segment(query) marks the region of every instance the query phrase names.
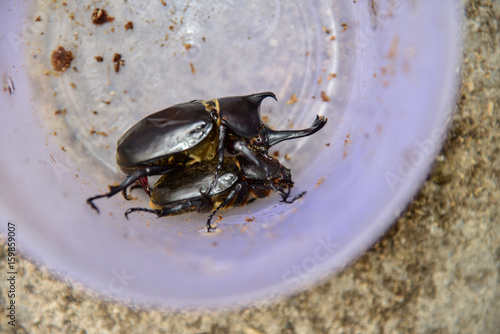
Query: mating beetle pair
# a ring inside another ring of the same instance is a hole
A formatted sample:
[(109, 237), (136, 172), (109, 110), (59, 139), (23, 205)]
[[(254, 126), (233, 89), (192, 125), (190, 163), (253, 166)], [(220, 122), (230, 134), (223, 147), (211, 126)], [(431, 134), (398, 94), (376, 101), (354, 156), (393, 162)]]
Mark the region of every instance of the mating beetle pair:
[[(224, 196), (229, 188), (220, 181), (219, 174), (225, 177), (238, 175), (239, 179), (248, 179), (248, 171), (257, 175), (258, 184), (264, 184), (267, 189), (277, 191), (285, 201), (293, 184), (290, 173), (282, 178), (275, 174), (275, 166), (278, 161), (267, 156), (269, 148), (282, 141), (312, 135), (321, 129), (327, 122), (326, 118), (317, 116), (310, 128), (299, 130), (275, 131), (263, 123), (260, 116), (260, 105), (266, 97), (276, 98), (272, 91), (237, 97), (226, 97), (209, 100), (194, 100), (190, 102), (178, 104), (148, 116), (141, 120), (124, 134), (117, 143), (117, 163), (122, 171), (129, 176), (118, 186), (111, 186), (108, 193), (87, 199), (87, 203), (98, 212), (93, 201), (99, 198), (112, 196), (121, 191), (125, 192), (128, 187), (139, 181), (146, 192), (151, 195), (147, 177), (155, 175), (164, 175), (153, 188), (152, 206), (158, 215), (167, 215), (166, 210), (159, 209), (158, 206), (184, 201), (182, 194), (192, 193), (194, 187), (180, 184), (166, 186), (164, 179), (174, 177), (185, 180), (187, 175), (197, 175), (197, 181), (203, 181), (196, 196), (190, 195), (191, 199), (197, 198), (192, 205), (186, 202), (178, 209), (170, 208), (168, 215), (186, 212), (186, 206), (196, 211), (197, 203), (211, 203), (212, 212), (207, 222), (207, 230), (211, 230), (210, 220), (219, 209), (231, 203), (231, 198), (216, 205), (216, 197)], [(178, 195), (171, 197), (164, 195), (156, 195), (165, 187), (171, 192), (173, 187)], [(226, 152), (238, 158), (225, 158)], [(246, 183), (238, 181), (238, 188), (243, 187)], [(226, 163), (234, 169), (222, 169)], [(286, 186), (276, 185), (282, 181), (286, 182)], [(164, 204), (154, 204), (153, 198), (158, 202)], [(238, 165), (238, 171), (233, 167)], [(204, 182), (211, 178), (211, 182)], [(199, 170), (199, 174), (194, 173)]]

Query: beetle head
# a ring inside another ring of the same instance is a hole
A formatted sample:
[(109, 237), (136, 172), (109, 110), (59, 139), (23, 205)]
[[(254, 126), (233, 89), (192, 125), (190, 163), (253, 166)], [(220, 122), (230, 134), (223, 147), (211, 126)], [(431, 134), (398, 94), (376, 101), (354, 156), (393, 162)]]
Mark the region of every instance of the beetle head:
[(276, 100), (275, 94), (271, 92), (263, 92), (244, 96), (234, 97), (226, 97), (218, 99), (220, 110), (220, 117), (223, 124), (227, 126), (230, 131), (241, 137), (248, 138), (257, 137), (263, 124), (260, 115), (260, 106), (263, 100), (267, 97), (271, 97)]

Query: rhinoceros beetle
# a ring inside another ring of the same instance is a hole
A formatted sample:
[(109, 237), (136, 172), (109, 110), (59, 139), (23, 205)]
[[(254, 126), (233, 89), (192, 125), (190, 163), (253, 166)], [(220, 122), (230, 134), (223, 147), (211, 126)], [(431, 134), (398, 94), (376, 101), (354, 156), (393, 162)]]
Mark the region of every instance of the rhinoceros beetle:
[(212, 171), (219, 163), (217, 158), (188, 166), (182, 169), (177, 169), (166, 175), (161, 176), (151, 190), (150, 204), (151, 208), (130, 208), (125, 213), (126, 218), (131, 212), (142, 211), (154, 213), (159, 217), (175, 215), (193, 211), (200, 212), (210, 212), (206, 225), (208, 232), (217, 229), (211, 225), (211, 220), (219, 210), (233, 206), (242, 206), (256, 199), (269, 196), (272, 191), (276, 192), (282, 197), (281, 202), (291, 203), (306, 194), (303, 192), (290, 199), (290, 191), (294, 184), (291, 177), (291, 171), (274, 158), (261, 156), (257, 156), (261, 163), (267, 165), (267, 172), (251, 160), (244, 156), (228, 157), (224, 158), (221, 170), (209, 197), (204, 196), (198, 191), (212, 180)]
[(195, 100), (185, 103), (178, 104), (147, 116), (129, 129), (117, 142), (116, 161), (121, 170), (128, 176), (119, 186), (110, 186), (110, 192), (87, 199), (87, 203), (94, 209), (99, 212), (93, 201), (99, 198), (112, 196), (121, 191), (125, 191), (128, 187), (139, 180), (145, 191), (149, 194), (148, 176), (167, 174), (182, 167), (205, 161), (211, 161), (216, 157), (218, 162), (214, 169), (211, 183), (206, 184), (204, 189), (200, 190), (203, 195), (208, 198), (217, 181), (218, 174), (222, 168), (226, 151), (232, 154), (243, 155), (265, 170), (270, 167), (259, 159), (259, 155), (267, 156), (267, 152), (270, 147), (282, 141), (311, 135), (320, 130), (327, 122), (326, 118), (317, 116), (310, 128), (300, 130), (276, 131), (264, 124), (260, 116), (260, 105), (266, 97), (276, 98), (273, 92), (264, 92), (244, 96), (226, 97), (209, 100)]

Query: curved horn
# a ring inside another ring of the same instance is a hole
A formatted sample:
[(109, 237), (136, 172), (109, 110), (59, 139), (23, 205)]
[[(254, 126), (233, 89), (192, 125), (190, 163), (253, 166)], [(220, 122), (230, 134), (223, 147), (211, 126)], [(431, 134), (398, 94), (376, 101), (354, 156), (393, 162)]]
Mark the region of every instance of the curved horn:
[(311, 127), (305, 129), (299, 130), (288, 130), (276, 131), (272, 129), (266, 125), (262, 128), (261, 132), (261, 136), (266, 136), (267, 140), (268, 147), (271, 147), (283, 141), (293, 139), (309, 136), (315, 133), (324, 127), (327, 122), (327, 117), (317, 115)]

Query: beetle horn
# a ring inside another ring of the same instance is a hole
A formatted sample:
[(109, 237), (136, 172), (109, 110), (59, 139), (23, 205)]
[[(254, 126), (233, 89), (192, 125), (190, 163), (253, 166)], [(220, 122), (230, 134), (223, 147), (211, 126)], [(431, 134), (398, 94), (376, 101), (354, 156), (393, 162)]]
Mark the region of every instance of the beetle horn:
[(277, 99), (274, 93), (272, 92), (260, 92), (262, 93), (251, 94), (253, 95), (248, 95), (247, 98), (257, 106), (259, 106), (266, 97), (271, 97), (275, 100), (277, 101)]
[(231, 131), (238, 136), (246, 138), (252, 138), (257, 136), (263, 123), (260, 116), (260, 106), (263, 100), (267, 97), (277, 98), (273, 92), (262, 92), (254, 94), (238, 97), (226, 97), (218, 99), (220, 111), (220, 117), (223, 124), (227, 126)]
[(317, 115), (311, 127), (305, 129), (299, 130), (290, 130), (276, 131), (272, 129), (266, 125), (262, 128), (261, 132), (261, 136), (266, 136), (267, 140), (268, 147), (271, 147), (281, 142), (286, 140), (299, 138), (309, 136), (315, 133), (324, 127), (327, 122), (327, 118)]

